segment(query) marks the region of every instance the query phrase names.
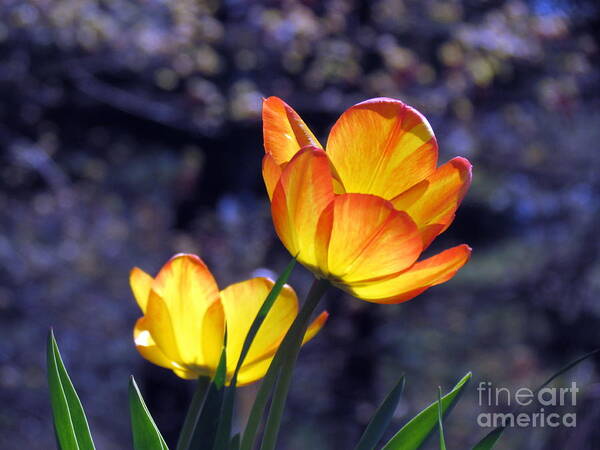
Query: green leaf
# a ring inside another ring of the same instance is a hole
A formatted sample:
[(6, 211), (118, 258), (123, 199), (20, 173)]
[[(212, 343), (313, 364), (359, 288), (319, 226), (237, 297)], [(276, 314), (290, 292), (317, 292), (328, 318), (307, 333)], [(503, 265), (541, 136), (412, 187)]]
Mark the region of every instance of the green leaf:
[(237, 433), (232, 439), (229, 448), (229, 450), (239, 450), (240, 448), (240, 440), (241, 438), (239, 433)]
[(95, 448), (83, 408), (64, 365), (52, 330), (50, 330), (47, 346), (47, 371), (56, 440), (59, 448), (63, 450), (87, 450)]
[(274, 450), (276, 443), (286, 401), (290, 386), (294, 368), (302, 343), (303, 338), (309, 325), (310, 317), (320, 300), (329, 285), (328, 280), (317, 279), (313, 284), (309, 293), (298, 315), (291, 326), (276, 354), (281, 354), (282, 361), (280, 370), (281, 372), (276, 384), (269, 412), (266, 423), (261, 450)]
[(214, 445), (219, 425), (220, 412), (222, 407), (224, 394), (225, 390), (224, 387), (226, 379), (226, 348), (224, 345), (215, 375), (206, 392), (206, 395), (196, 411), (190, 411), (195, 418), (193, 430), (189, 438), (189, 442), (181, 442), (181, 448), (178, 443), (178, 448), (186, 449), (212, 449)]
[[(551, 376), (536, 389), (533, 391), (536, 396), (538, 392), (560, 376), (581, 362), (599, 353), (600, 349), (596, 349), (588, 353), (587, 353), (564, 366)], [(474, 446), (472, 450), (488, 450), (492, 449), (501, 436), (505, 429), (505, 427), (497, 427), (497, 428), (488, 433), (485, 437)]]
[(198, 378), (195, 390), (183, 425), (179, 435), (176, 450), (186, 450), (189, 446), (200, 413), (211, 381), (210, 377), (206, 376), (203, 376)]
[(129, 385), (129, 403), (132, 433), (133, 437), (133, 444), (134, 450), (169, 450), (146, 405), (133, 376), (131, 375)]
[(270, 365), (266, 374), (262, 381), (251, 410), (242, 438), (240, 446), (240, 450), (251, 450), (254, 446), (259, 426), (262, 420), (267, 403), (273, 387), (275, 385), (280, 370), (282, 357), (276, 354)]
[(392, 419), (404, 389), (405, 385), (405, 377), (403, 374), (399, 380), (383, 401), (372, 418), (355, 449), (356, 450), (373, 450), (381, 439), (384, 433)]
[(238, 374), (254, 339), (266, 317), (280, 293), (283, 287), (289, 278), (296, 263), (296, 258), (293, 258), (288, 264), (282, 273), (278, 278), (261, 306), (256, 316), (253, 321), (244, 341), (230, 384), (226, 389), (224, 397), (214, 450), (227, 450), (230, 440), (231, 427), (235, 398), (236, 385)]
[(440, 450), (446, 450), (446, 448), (443, 427), (443, 421), (442, 398), (442, 391), (440, 386), (438, 386), (438, 403), (437, 401), (438, 409), (438, 422), (439, 426), (440, 444)]
[[(434, 429), (438, 423), (438, 402), (434, 402), (407, 423), (383, 448), (383, 450), (416, 450), (421, 446)], [(459, 395), (466, 384), (473, 375), (469, 372), (458, 382), (450, 392), (441, 398), (442, 408), (442, 413), (446, 415), (458, 399)]]
[(495, 429), (490, 432), (478, 443), (473, 447), (473, 450), (489, 450), (493, 448), (496, 443), (499, 439), (504, 430), (504, 427), (500, 427)]

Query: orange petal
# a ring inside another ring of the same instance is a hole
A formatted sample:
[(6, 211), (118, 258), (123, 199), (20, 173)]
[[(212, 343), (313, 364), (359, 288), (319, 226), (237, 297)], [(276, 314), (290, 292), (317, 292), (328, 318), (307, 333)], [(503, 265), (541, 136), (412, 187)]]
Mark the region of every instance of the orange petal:
[[(201, 259), (194, 255), (180, 254), (175, 256), (163, 266), (153, 283), (149, 301), (147, 307), (148, 325), (154, 338), (165, 353), (181, 365), (198, 366), (205, 366), (208, 362), (204, 355), (202, 342), (207, 338), (204, 331), (205, 317), (210, 307), (219, 300), (218, 288), (212, 275)], [(181, 359), (175, 359), (164, 346), (169, 346), (170, 352), (176, 349)], [(215, 343), (222, 342), (222, 337), (217, 334), (212, 337)], [(217, 306), (216, 310), (210, 310), (218, 316), (214, 320), (219, 320)], [(211, 329), (218, 330), (219, 326), (217, 322)], [(169, 325), (173, 329), (169, 334)], [(159, 340), (164, 340), (165, 345)]]
[(318, 219), (321, 213), (334, 198), (332, 177), (327, 156), (322, 150), (309, 147), (301, 151), (291, 160), (283, 171), (279, 182), (274, 192), (272, 203), (272, 216), (276, 232), (284, 245), (293, 256), (298, 255), (298, 261), (316, 271), (315, 238)]
[(428, 246), (437, 235), (446, 230), (454, 218), (456, 210), (470, 186), (472, 177), (471, 171), (472, 167), (468, 159), (457, 157), (442, 165), (430, 176), (392, 200), (396, 209), (406, 211), (417, 224), (423, 236), (424, 247)]
[[(249, 384), (258, 380), (264, 377), (272, 361), (279, 344), (278, 345), (265, 354), (259, 359), (245, 363), (242, 367), (238, 376), (238, 385), (241, 386)], [(328, 313), (324, 311), (311, 323), (306, 332), (303, 340), (303, 344), (312, 339), (320, 330), (324, 325), (328, 317)]]
[(333, 280), (342, 283), (352, 282), (386, 276), (404, 270), (416, 261), (422, 251), (422, 242), (416, 226), (408, 215), (393, 208), (390, 202), (376, 196), (363, 194), (344, 194), (336, 196), (322, 214), (318, 223), (317, 244), (317, 259), (319, 267)]
[(140, 317), (136, 323), (134, 329), (134, 341), (137, 349), (143, 358), (159, 366), (172, 369), (176, 367), (173, 361), (168, 358), (156, 344), (148, 328), (145, 317)]
[(341, 287), (351, 294), (359, 298), (376, 303), (400, 303), (415, 297), (432, 286), (443, 283), (453, 277), (458, 270), (468, 261), (472, 250), (469, 246), (463, 244), (444, 251), (432, 257), (416, 263), (408, 269), (396, 275), (382, 279), (363, 282)]
[[(264, 301), (275, 283), (269, 278), (255, 278), (231, 285), (221, 291), (221, 298), (225, 313), (227, 328), (227, 363), (228, 373), (232, 373), (239, 358), (243, 344), (251, 325)], [(286, 285), (278, 296), (253, 341), (244, 363), (248, 364), (264, 358), (268, 354), (275, 351), (297, 314), (298, 310), (298, 303), (296, 295), (293, 289)]]
[(151, 276), (142, 270), (136, 267), (131, 270), (129, 280), (131, 289), (138, 304), (143, 313), (145, 313), (149, 294), (153, 280)]
[(273, 192), (281, 176), (282, 170), (282, 166), (278, 165), (270, 154), (266, 154), (263, 158), (262, 167), (262, 171), (263, 177), (269, 198), (271, 200), (273, 196)]
[(387, 98), (377, 98), (360, 103), (350, 108), (342, 114), (332, 129), (327, 142), (327, 153), (341, 179), (346, 192), (373, 194), (389, 200), (430, 175), (435, 169), (437, 161), (437, 143), (428, 121), (416, 110), (400, 101)]
[(262, 112), (263, 124), (263, 131), (265, 152), (273, 157), (276, 164), (280, 165), (291, 160), (294, 155), (302, 148), (310, 145), (317, 147), (321, 147), (318, 141), (310, 130), (295, 111), (288, 105), (277, 97), (269, 97), (263, 101), (263, 108)]
[(329, 317), (329, 313), (326, 311), (322, 311), (313, 321), (309, 326), (307, 330), (303, 339), (303, 344), (309, 341), (322, 329)]

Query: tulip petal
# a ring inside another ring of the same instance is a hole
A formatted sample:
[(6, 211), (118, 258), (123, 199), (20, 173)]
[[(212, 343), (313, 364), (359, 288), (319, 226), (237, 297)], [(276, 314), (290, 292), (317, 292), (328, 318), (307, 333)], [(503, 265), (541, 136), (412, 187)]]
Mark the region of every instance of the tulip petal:
[[(227, 363), (228, 373), (232, 373), (238, 361), (244, 341), (253, 322), (259, 310), (274, 284), (272, 280), (260, 277), (233, 284), (221, 291), (221, 301), (224, 308), (227, 326)], [(261, 359), (270, 352), (274, 352), (296, 316), (298, 311), (298, 301), (294, 291), (290, 286), (285, 285), (270, 310), (256, 335), (245, 359), (245, 363), (250, 363)]]
[[(180, 254), (175, 256), (163, 266), (152, 285), (152, 289), (147, 307), (148, 322), (152, 335), (163, 351), (170, 357), (182, 365), (191, 366), (203, 366), (207, 364), (201, 344), (205, 338), (204, 328), (206, 324), (205, 316), (212, 304), (219, 301), (218, 287), (212, 275), (201, 259), (194, 255)], [(218, 323), (212, 327), (213, 331), (219, 329)], [(222, 341), (222, 337), (217, 334), (214, 339)], [(180, 359), (173, 357), (178, 353)], [(170, 327), (172, 336), (168, 336)]]
[(471, 171), (472, 167), (469, 161), (461, 157), (457, 157), (442, 165), (430, 176), (391, 201), (396, 209), (406, 211), (417, 224), (422, 234), (424, 247), (428, 246), (435, 237), (448, 228), (454, 218), (456, 210), (461, 202), (471, 183), (472, 176)]
[(317, 316), (309, 326), (307, 330), (303, 339), (303, 345), (309, 341), (322, 329), (329, 317), (329, 313), (327, 311), (323, 311)]
[(407, 301), (425, 291), (430, 287), (444, 282), (452, 278), (456, 273), (469, 259), (471, 252), (470, 246), (463, 244), (444, 251), (432, 257), (416, 263), (408, 269), (396, 275), (382, 279), (362, 282), (340, 287), (358, 298), (377, 303), (385, 303), (389, 304)]
[(298, 255), (298, 260), (313, 270), (318, 270), (316, 266), (315, 237), (319, 217), (325, 208), (334, 198), (332, 177), (328, 159), (325, 153), (319, 149), (308, 147), (299, 152), (288, 164), (283, 171), (274, 193), (272, 201), (272, 215), (275, 229), (281, 241), (292, 255)]
[(134, 329), (134, 341), (137, 349), (141, 356), (152, 363), (162, 367), (172, 369), (176, 367), (173, 361), (168, 358), (156, 344), (148, 328), (146, 317), (140, 317), (136, 323)]
[(223, 348), (225, 333), (225, 314), (223, 305), (220, 301), (216, 301), (207, 308), (202, 325), (202, 337), (203, 365), (211, 369), (211, 373), (215, 372), (219, 362)]
[(138, 304), (143, 313), (145, 313), (148, 299), (153, 279), (149, 274), (138, 268), (134, 267), (131, 271), (129, 280), (131, 289)]
[(386, 98), (377, 98), (360, 103), (346, 110), (331, 129), (327, 144), (327, 154), (335, 167), (346, 192), (372, 194), (390, 200), (430, 175), (435, 169), (437, 161), (437, 143), (431, 127), (425, 117), (415, 109), (397, 100)]
[(421, 254), (422, 242), (416, 225), (406, 213), (397, 211), (390, 202), (376, 196), (363, 194), (343, 194), (336, 196), (323, 212), (319, 220), (316, 244), (318, 265), (332, 280), (346, 283), (381, 277), (400, 272), (413, 264)]
[(263, 178), (267, 191), (270, 200), (272, 200), (274, 190), (281, 176), (282, 170), (282, 166), (278, 165), (273, 157), (269, 154), (265, 154), (263, 158), (262, 165), (262, 170)]
[[(246, 385), (256, 381), (264, 377), (268, 369), (279, 346), (280, 342), (259, 359), (253, 361), (249, 361), (243, 365), (238, 375), (238, 386)], [(303, 344), (304, 344), (313, 338), (321, 329), (330, 315), (324, 310), (308, 327), (303, 340)]]
[(170, 313), (166, 303), (154, 290), (151, 290), (148, 300), (145, 317), (145, 324), (156, 345), (160, 348), (163, 354), (172, 361), (182, 363), (182, 359), (179, 350)]
[(276, 164), (280, 165), (291, 160), (294, 155), (303, 147), (310, 146), (321, 147), (318, 141), (310, 130), (295, 111), (283, 101), (277, 97), (269, 97), (263, 101), (263, 108), (262, 112), (263, 124), (263, 131), (265, 152), (273, 157)]

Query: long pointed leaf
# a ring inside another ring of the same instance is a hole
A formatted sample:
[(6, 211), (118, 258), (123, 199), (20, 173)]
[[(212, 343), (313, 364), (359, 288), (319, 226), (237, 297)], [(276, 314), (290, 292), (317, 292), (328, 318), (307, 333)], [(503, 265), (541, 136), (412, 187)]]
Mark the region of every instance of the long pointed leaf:
[(442, 394), (441, 387), (438, 387), (438, 403), (437, 401), (438, 409), (438, 423), (439, 427), (440, 445), (440, 450), (446, 450), (446, 448), (443, 427), (443, 415)]
[(374, 415), (367, 427), (355, 449), (356, 450), (373, 450), (381, 439), (393, 417), (395, 411), (404, 389), (405, 385), (405, 377), (403, 374), (399, 380), (383, 401)]
[(289, 278), (296, 263), (296, 258), (293, 258), (288, 264), (276, 281), (260, 308), (256, 316), (253, 321), (244, 341), (230, 384), (226, 389), (224, 397), (214, 450), (226, 450), (230, 442), (231, 427), (235, 398), (236, 384), (239, 371), (250, 348), (253, 341), (266, 317), (280, 293), (283, 287)]
[(211, 381), (210, 377), (206, 376), (203, 376), (198, 378), (192, 399), (183, 425), (181, 429), (176, 448), (178, 450), (186, 450), (189, 446), (203, 404)]
[(213, 448), (219, 425), (220, 412), (222, 407), (224, 394), (225, 390), (224, 387), (226, 380), (226, 347), (224, 346), (216, 372), (214, 377), (208, 388), (205, 398), (200, 408), (195, 414), (197, 418), (195, 422), (195, 426), (189, 442), (183, 449), (209, 449)]
[(500, 437), (504, 431), (504, 427), (500, 427), (495, 429), (490, 432), (478, 443), (473, 447), (473, 450), (489, 450), (493, 448)]
[(272, 361), (266, 374), (262, 381), (254, 401), (242, 438), (240, 446), (240, 450), (251, 450), (254, 445), (260, 424), (262, 420), (267, 403), (273, 387), (278, 378), (282, 361), (281, 353), (277, 353)]
[(288, 331), (277, 353), (281, 353), (283, 361), (281, 367), (281, 372), (274, 391), (271, 405), (266, 423), (261, 450), (274, 450), (277, 439), (285, 405), (291, 382), (293, 371), (302, 343), (303, 338), (308, 327), (311, 315), (329, 285), (328, 280), (318, 279), (314, 283), (300, 312)]
[(229, 450), (239, 450), (240, 446), (240, 435), (238, 432), (232, 439), (229, 448)]
[(47, 348), (47, 364), (48, 378), (54, 422), (55, 433), (59, 448), (63, 450), (91, 450), (95, 448), (90, 432), (88, 423), (81, 403), (63, 363), (52, 329), (49, 334)]
[[(416, 450), (420, 447), (435, 428), (438, 423), (438, 402), (434, 402), (407, 423), (383, 448), (383, 450)], [(473, 375), (469, 372), (459, 381), (449, 393), (442, 397), (441, 401), (443, 414), (447, 414), (457, 400), (459, 395), (464, 387)]]
[(146, 405), (133, 376), (131, 375), (129, 385), (129, 403), (133, 443), (134, 450), (169, 450)]
[(260, 425), (271, 393), (277, 382), (280, 375), (282, 366), (289, 351), (287, 348), (294, 339), (305, 322), (307, 323), (310, 316), (316, 305), (306, 301), (303, 305), (301, 310), (286, 334), (273, 359), (265, 376), (262, 381), (251, 410), (241, 441), (240, 450), (251, 450), (255, 443)]

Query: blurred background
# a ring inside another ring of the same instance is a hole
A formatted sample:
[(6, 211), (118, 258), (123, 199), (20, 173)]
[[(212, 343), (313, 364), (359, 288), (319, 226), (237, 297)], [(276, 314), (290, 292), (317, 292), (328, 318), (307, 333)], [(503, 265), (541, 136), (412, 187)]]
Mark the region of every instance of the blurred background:
[[(302, 352), (285, 420), (281, 449), (348, 449), (357, 441), (369, 417), (402, 371), (407, 374), (407, 387), (390, 433), (435, 398), (438, 384), (448, 389), (468, 370), (475, 372), (473, 384), (445, 424), (449, 448), (467, 448), (487, 432), (475, 424), (479, 408), (474, 386), (482, 380), (511, 388), (534, 387), (564, 364), (598, 345), (600, 324), (600, 173), (599, 4), (593, 0), (466, 1), (414, 0), (339, 1), (157, 0), (2, 0), (0, 14), (0, 449), (51, 448), (53, 436), (45, 375), (45, 345), (48, 328), (53, 325), (65, 361), (85, 407), (98, 449), (130, 448), (126, 377), (134, 374), (167, 441), (173, 445), (194, 385), (140, 359), (130, 337), (139, 312), (128, 287), (128, 272), (134, 264), (153, 274), (174, 252), (198, 252), (214, 272), (221, 287), (251, 277), (256, 270), (280, 272), (290, 258), (275, 237), (259, 167), (263, 153), (260, 118), (261, 98), (277, 94), (294, 107), (324, 142), (329, 129), (346, 107), (374, 96), (398, 97), (426, 114), (438, 136), (441, 163), (460, 154), (474, 163), (474, 181), (453, 226), (434, 243), (437, 250), (466, 241), (474, 248), (472, 261), (452, 280), (401, 306), (373, 306), (331, 289), (324, 304), (332, 315), (327, 327)], [(597, 360), (586, 362), (564, 376), (560, 385), (579, 384), (577, 428), (508, 430), (498, 449), (597, 449), (600, 438), (600, 383)], [(306, 293), (312, 275), (299, 266), (291, 279), (299, 293)], [(243, 412), (256, 387), (248, 387), (239, 402)]]

